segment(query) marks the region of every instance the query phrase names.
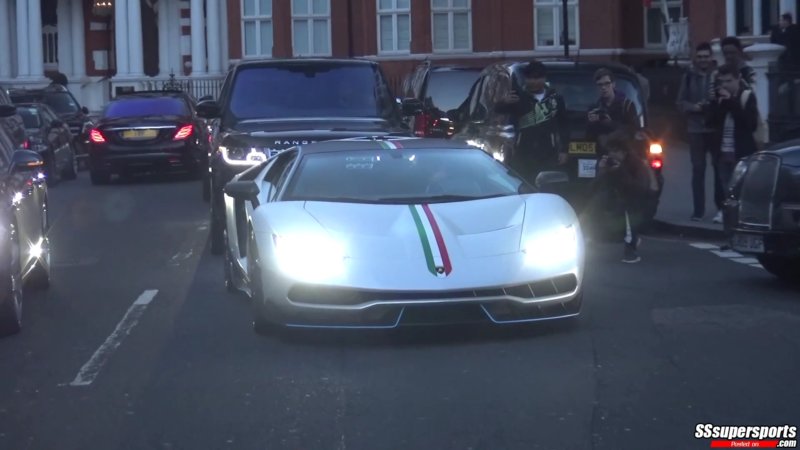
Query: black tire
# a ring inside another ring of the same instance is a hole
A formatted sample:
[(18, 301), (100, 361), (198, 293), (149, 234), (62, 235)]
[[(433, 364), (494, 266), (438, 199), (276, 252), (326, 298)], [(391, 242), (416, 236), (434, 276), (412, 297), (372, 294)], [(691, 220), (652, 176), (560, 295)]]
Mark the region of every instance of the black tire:
[(16, 334), (20, 332), (22, 327), (22, 305), (23, 301), (22, 280), (20, 261), (20, 249), (15, 233), (10, 240), (11, 250), (11, 260), (9, 263), (9, 274), (2, 274), (9, 278), (8, 291), (2, 294), (3, 298), (0, 301), (0, 336), (6, 336)]
[(76, 154), (74, 145), (70, 145), (71, 155), (70, 164), (66, 167), (64, 169), (61, 174), (62, 179), (67, 180), (73, 180), (77, 178), (77, 174), (79, 170), (79, 166)]
[(108, 172), (90, 169), (90, 178), (93, 185), (104, 185), (110, 183), (110, 175)]
[(50, 285), (50, 274), (51, 270), (50, 257), (50, 246), (48, 237), (49, 225), (49, 214), (47, 206), (47, 200), (45, 200), (43, 211), (42, 230), (42, 235), (43, 239), (42, 246), (42, 255), (36, 263), (29, 276), (27, 281), (28, 285), (36, 289), (47, 289)]
[(241, 293), (237, 287), (233, 277), (234, 271), (232, 256), (230, 253), (228, 242), (228, 237), (227, 228), (223, 232), (225, 249), (224, 250), (224, 256), (225, 260), (223, 265), (224, 267), (224, 279), (226, 290), (230, 293)]
[(215, 194), (212, 189), (212, 196), (210, 204), (210, 229), (211, 251), (212, 255), (222, 255), (225, 247), (224, 244), (224, 231), (225, 225), (223, 193)]
[(761, 265), (770, 273), (785, 282), (800, 283), (800, 259), (794, 258), (795, 259), (768, 255), (759, 255), (757, 258)]

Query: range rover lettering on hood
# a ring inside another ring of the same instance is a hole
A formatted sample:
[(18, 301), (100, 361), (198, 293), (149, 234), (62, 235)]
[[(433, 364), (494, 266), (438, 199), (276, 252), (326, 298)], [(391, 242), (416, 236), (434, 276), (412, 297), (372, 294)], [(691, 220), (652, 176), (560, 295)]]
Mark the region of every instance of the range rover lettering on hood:
[(275, 140), (273, 145), (284, 145), (288, 146), (299, 145), (305, 145), (317, 142), (316, 140)]

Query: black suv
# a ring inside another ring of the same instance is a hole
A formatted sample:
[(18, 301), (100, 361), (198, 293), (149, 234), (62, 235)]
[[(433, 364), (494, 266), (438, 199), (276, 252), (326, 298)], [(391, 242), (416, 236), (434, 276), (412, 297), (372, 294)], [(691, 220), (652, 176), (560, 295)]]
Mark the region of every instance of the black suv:
[(9, 139), (11, 139), (13, 146), (18, 149), (22, 148), (26, 149), (30, 149), (31, 145), (28, 139), (23, 119), (17, 112), (16, 107), (7, 93), (5, 89), (0, 89), (0, 125), (4, 130)]
[(73, 144), (75, 148), (75, 153), (81, 160), (86, 158), (88, 147), (88, 133), (93, 124), (89, 116), (89, 111), (86, 107), (82, 107), (69, 90), (61, 84), (52, 84), (42, 89), (21, 89), (8, 91), (11, 99), (15, 104), (40, 103), (48, 105), (69, 128), (73, 137)]
[(469, 93), (470, 89), (481, 74), (481, 68), (458, 66), (432, 66), (429, 60), (421, 64), (411, 73), (404, 78), (401, 94), (404, 102), (408, 104), (410, 99), (414, 99), (421, 103), (420, 108), (409, 120), (416, 136), (446, 138), (453, 136), (455, 129), (452, 123), (445, 113), (450, 110), (456, 109)]
[[(649, 132), (646, 100), (638, 75), (626, 66), (610, 63), (605, 64), (569, 61), (546, 61), (548, 82), (564, 97), (570, 124), (569, 161), (564, 170), (569, 177), (570, 187), (564, 192), (574, 206), (580, 210), (589, 194), (586, 190), (595, 176), (598, 151), (596, 143), (587, 138), (587, 114), (599, 97), (593, 75), (597, 69), (604, 67), (614, 72), (616, 89), (624, 93), (634, 104), (639, 115), (641, 130), (637, 135), (641, 155), (647, 159), (658, 187), (658, 195), (648, 207), (647, 215), (651, 218), (655, 215), (663, 182), (662, 170), (663, 162), (662, 143)], [(454, 123), (456, 129), (454, 138), (465, 141), (483, 149), (502, 162), (514, 149), (517, 135), (508, 115), (495, 113), (495, 106), (511, 89), (523, 91), (524, 79), (520, 71), (528, 63), (514, 62), (492, 64), (485, 68), (471, 89), (468, 96), (457, 109), (446, 112)]]
[(234, 176), (290, 147), (317, 141), (365, 136), (381, 136), (389, 134), (410, 135), (408, 127), (403, 121), (403, 115), (378, 64), (372, 61), (353, 59), (298, 59), (251, 61), (240, 63), (230, 70), (225, 80), (218, 100), (204, 100), (197, 104), (198, 115), (211, 120), (212, 144), (208, 161), (209, 169), (205, 189), (210, 194), (211, 252), (220, 255), (224, 247), (224, 186)]

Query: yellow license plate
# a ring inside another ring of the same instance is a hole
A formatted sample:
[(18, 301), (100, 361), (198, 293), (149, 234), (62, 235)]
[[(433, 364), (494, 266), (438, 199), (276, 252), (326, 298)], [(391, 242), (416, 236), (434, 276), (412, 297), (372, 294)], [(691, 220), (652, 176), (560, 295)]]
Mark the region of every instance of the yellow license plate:
[(573, 154), (584, 155), (589, 154), (593, 155), (596, 154), (596, 143), (592, 142), (570, 142), (569, 147), (569, 154)]
[(122, 132), (122, 137), (126, 139), (148, 139), (157, 137), (158, 131), (154, 129), (138, 129), (136, 130), (126, 130)]

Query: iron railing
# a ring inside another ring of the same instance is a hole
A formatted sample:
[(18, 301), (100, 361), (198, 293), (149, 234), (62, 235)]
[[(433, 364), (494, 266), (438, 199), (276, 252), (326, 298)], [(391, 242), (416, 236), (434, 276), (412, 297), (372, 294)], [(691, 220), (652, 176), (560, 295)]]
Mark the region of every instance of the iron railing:
[(173, 75), (166, 79), (148, 79), (143, 82), (144, 90), (180, 90), (188, 93), (198, 100), (208, 97), (215, 99), (218, 98), (224, 80), (222, 77), (216, 78), (178, 77)]

